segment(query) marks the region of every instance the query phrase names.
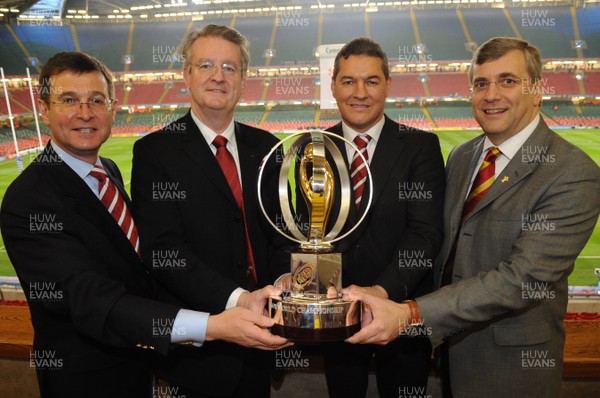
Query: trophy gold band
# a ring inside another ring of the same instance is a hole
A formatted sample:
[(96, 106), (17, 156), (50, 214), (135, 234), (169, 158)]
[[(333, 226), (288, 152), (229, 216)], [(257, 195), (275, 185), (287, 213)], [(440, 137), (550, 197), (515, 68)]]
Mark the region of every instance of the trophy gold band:
[[(338, 135), (320, 130), (291, 134), (275, 146), (263, 159), (263, 166), (277, 149), (290, 140), (295, 139), (283, 156), (278, 182), (279, 206), (287, 233), (271, 220), (264, 207), (261, 192), (263, 169), (259, 172), (258, 185), (260, 206), (269, 223), (282, 235), (300, 245), (299, 251), (291, 254), (291, 283), (284, 291), (281, 298), (270, 298), (269, 303), (269, 313), (276, 323), (272, 328), (273, 333), (293, 340), (328, 341), (345, 339), (360, 330), (361, 314), (361, 302), (343, 300), (341, 295), (342, 283), (342, 254), (334, 251), (332, 243), (340, 240), (351, 234), (363, 220), (371, 204), (372, 198), (372, 180), (366, 159), (353, 144)], [(353, 196), (349, 172), (343, 156), (334, 139), (339, 140), (351, 146), (362, 158), (368, 173), (368, 201), (364, 212), (356, 224), (342, 235), (340, 233), (346, 224)], [(294, 185), (304, 198), (309, 215), (308, 231), (303, 233), (296, 223), (289, 195), (290, 176), (293, 176)], [(337, 218), (328, 231), (332, 209), (337, 197)], [(327, 155), (333, 160), (335, 169), (330, 165)]]

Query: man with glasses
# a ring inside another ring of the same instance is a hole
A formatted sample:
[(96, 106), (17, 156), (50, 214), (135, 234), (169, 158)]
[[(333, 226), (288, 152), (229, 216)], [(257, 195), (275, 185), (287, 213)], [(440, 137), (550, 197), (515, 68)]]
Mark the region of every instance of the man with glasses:
[[(162, 129), (138, 141), (134, 147), (132, 183), (132, 197), (142, 243), (142, 252), (150, 271), (169, 292), (171, 302), (193, 309), (215, 313), (246, 301), (250, 291), (266, 284), (289, 269), (289, 264), (281, 263), (282, 270), (273, 271), (267, 268), (269, 240), (274, 233), (267, 225), (259, 209), (256, 182), (261, 160), (278, 141), (271, 133), (234, 121), (234, 109), (242, 94), (249, 63), (249, 44), (247, 39), (234, 29), (225, 26), (207, 25), (188, 34), (183, 46), (184, 79), (191, 96), (191, 109), (186, 115)], [(205, 345), (201, 351), (186, 347), (179, 347), (172, 351), (160, 375), (188, 396), (269, 397), (271, 359), (259, 352), (220, 342)], [(154, 266), (152, 259), (165, 253), (186, 265), (182, 268)]]
[(539, 112), (542, 98), (542, 66), (539, 50), (523, 40), (511, 38), (494, 38), (483, 44), (472, 59), (469, 75), (472, 87), (472, 111), (484, 134), (458, 146), (450, 155), (447, 165), (447, 187), (444, 217), (445, 240), (435, 265), (435, 282), (440, 289), (406, 304), (398, 304), (367, 295), (352, 286), (346, 291), (347, 295), (363, 300), (373, 311), (374, 321), (349, 340), (354, 343), (386, 343), (395, 339), (402, 330), (409, 329), (428, 336), (433, 346), (448, 345), (450, 388), (454, 397), (556, 397), (560, 387), (565, 336), (563, 321), (568, 298), (568, 279), (576, 259), (592, 233), (600, 210), (600, 169), (585, 153), (549, 129)]
[[(116, 113), (112, 75), (108, 69), (95, 58), (79, 52), (64, 52), (51, 57), (42, 70), (39, 80), (39, 105), (41, 118), (49, 126), (51, 141), (44, 150), (10, 186), (5, 194), (0, 215), (3, 239), (28, 300), (35, 333), (31, 362), (36, 365), (41, 397), (149, 397), (151, 393), (151, 373), (147, 362), (154, 357), (153, 351), (166, 355), (173, 343), (201, 343), (218, 338), (252, 347), (276, 349), (285, 345), (286, 341), (265, 331), (273, 322), (249, 309), (235, 308), (214, 316), (194, 311), (182, 310), (183, 306), (163, 303), (149, 299), (155, 295), (156, 285), (146, 272), (140, 258), (139, 238), (119, 170), (113, 161), (98, 156), (99, 149), (109, 136)], [(265, 297), (273, 290), (267, 288), (255, 294), (256, 302)]]

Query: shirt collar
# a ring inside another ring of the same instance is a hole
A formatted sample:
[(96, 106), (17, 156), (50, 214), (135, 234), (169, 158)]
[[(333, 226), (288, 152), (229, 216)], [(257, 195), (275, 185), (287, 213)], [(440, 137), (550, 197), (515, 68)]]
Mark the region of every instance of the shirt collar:
[[(50, 144), (59, 157), (81, 178), (83, 179), (88, 176), (94, 165), (79, 159), (71, 155), (58, 146), (55, 142), (51, 140)], [(101, 164), (99, 156), (97, 158), (95, 164)]]
[[(218, 134), (213, 130), (206, 125), (191, 111), (192, 118), (196, 124), (200, 131), (203, 136), (209, 145), (212, 145), (213, 140), (215, 139)], [(226, 129), (220, 135), (226, 138), (231, 145), (236, 145), (235, 139), (235, 135), (234, 120), (232, 119), (230, 123)]]
[(498, 146), (494, 145), (491, 141), (486, 135), (484, 142), (483, 153), (484, 157), (490, 147), (497, 147), (502, 153), (505, 156), (511, 160), (531, 135), (539, 123), (540, 119), (540, 115), (538, 113), (534, 118), (525, 128), (515, 135), (511, 137)]
[(368, 130), (363, 133), (359, 133), (350, 127), (342, 120), (342, 129), (344, 137), (349, 141), (352, 142), (357, 135), (363, 135), (368, 134), (371, 138), (374, 143), (378, 142), (381, 132), (385, 123), (385, 114), (379, 121)]

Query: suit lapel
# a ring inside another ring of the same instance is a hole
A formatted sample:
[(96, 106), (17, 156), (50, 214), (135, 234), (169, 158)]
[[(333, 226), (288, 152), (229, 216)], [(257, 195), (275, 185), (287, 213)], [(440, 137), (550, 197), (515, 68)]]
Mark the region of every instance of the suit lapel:
[[(89, 187), (66, 163), (62, 162), (59, 165), (45, 168), (50, 178), (52, 178), (58, 187), (61, 197), (65, 200), (67, 208), (70, 208), (97, 228), (102, 231), (105, 236), (110, 237), (116, 249), (122, 252), (125, 257), (129, 256), (134, 261), (139, 261), (139, 259), (125, 235), (121, 229), (99, 199), (97, 198)], [(112, 182), (117, 181), (120, 183), (115, 184), (119, 189), (121, 193), (128, 197), (122, 190), (120, 179), (113, 174), (107, 171)], [(47, 154), (52, 157), (58, 157), (49, 143), (45, 150)]]
[(451, 211), (451, 231), (456, 232), (460, 229), (463, 210), (466, 198), (471, 185), (471, 178), (477, 166), (478, 161), (482, 153), (485, 136), (483, 135), (476, 139), (470, 148), (467, 148), (465, 152), (461, 154), (457, 154), (456, 164), (454, 164), (450, 172), (457, 174), (448, 176), (449, 187), (446, 201), (453, 204)]
[(195, 122), (191, 117), (190, 110), (183, 120), (187, 127), (187, 132), (181, 141), (182, 149), (196, 166), (194, 171), (190, 174), (204, 174), (210, 182), (233, 204), (237, 207), (236, 201), (224, 175), (210, 147), (204, 138)]
[[(371, 174), (373, 178), (373, 196), (371, 207), (377, 206), (377, 201), (379, 200), (387, 182), (394, 164), (399, 161), (404, 147), (404, 135), (399, 126), (385, 115), (385, 122), (370, 164)], [(349, 215), (344, 232), (356, 224), (366, 209), (368, 200), (362, 200), (360, 208), (356, 209), (353, 199)], [(358, 238), (368, 223), (369, 214), (367, 214), (365, 219), (352, 234), (350, 239), (344, 239), (340, 244), (340, 252), (352, 245), (353, 237)], [(344, 142), (335, 142), (344, 155), (349, 170), (349, 162)], [(343, 137), (342, 126), (340, 122), (329, 130)], [(363, 193), (363, 199), (366, 199), (369, 192), (369, 185), (367, 184)], [(351, 189), (352, 199), (355, 195)]]
[[(538, 164), (534, 163), (524, 162), (520, 151), (518, 151), (492, 185), (487, 193), (483, 197), (469, 217), (465, 221), (465, 222), (475, 214), (486, 207), (495, 200), (530, 174), (537, 168)], [(549, 129), (542, 119), (532, 134), (522, 146), (540, 146), (545, 144)]]
[[(402, 132), (400, 126), (392, 121), (385, 115), (385, 123), (381, 133), (372, 159), (370, 163), (370, 167), (373, 178), (373, 185), (374, 189), (372, 206), (375, 206), (380, 197), (385, 187), (390, 176), (390, 172), (399, 160), (405, 145), (405, 133)], [(362, 206), (366, 206), (366, 200), (365, 203), (361, 203), (361, 212), (365, 210)]]
[(251, 140), (248, 140), (248, 135), (246, 135), (241, 131), (239, 123), (235, 122), (235, 132), (238, 154), (238, 158), (241, 170), (237, 170), (241, 174), (243, 195), (245, 207), (254, 203), (257, 197), (257, 174), (261, 159), (262, 160)]

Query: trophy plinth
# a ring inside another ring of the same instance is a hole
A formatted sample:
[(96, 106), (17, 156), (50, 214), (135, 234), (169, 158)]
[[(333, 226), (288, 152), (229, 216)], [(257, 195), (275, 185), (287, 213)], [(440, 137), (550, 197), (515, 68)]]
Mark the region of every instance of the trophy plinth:
[[(277, 322), (272, 328), (272, 333), (297, 341), (330, 341), (346, 339), (361, 329), (361, 302), (343, 300), (341, 292), (342, 286), (342, 254), (334, 251), (332, 243), (351, 234), (364, 218), (372, 199), (372, 182), (366, 160), (354, 145), (340, 136), (319, 130), (293, 134), (275, 146), (263, 161), (263, 165), (275, 151), (288, 140), (296, 138), (283, 157), (279, 178), (279, 205), (281, 213), (276, 219), (283, 220), (288, 233), (284, 232), (282, 226), (273, 222), (263, 207), (262, 197), (259, 193), (260, 206), (271, 225), (285, 237), (300, 244), (300, 251), (291, 254), (290, 279), (284, 288), (281, 298), (271, 298), (268, 305), (270, 316)], [(346, 222), (352, 200), (352, 192), (349, 173), (342, 154), (332, 139), (338, 139), (351, 146), (362, 158), (369, 175), (369, 194), (368, 203), (362, 216), (355, 225), (342, 235), (338, 237)], [(304, 199), (309, 216), (308, 232), (304, 235), (297, 226), (298, 213), (293, 214), (293, 209), (298, 210), (297, 203), (290, 203), (289, 193), (299, 191)], [(334, 203), (334, 198), (338, 198), (335, 223), (330, 223), (329, 219)], [(337, 176), (328, 161), (326, 154), (334, 160)], [(259, 174), (258, 189), (261, 193), (262, 168)]]

